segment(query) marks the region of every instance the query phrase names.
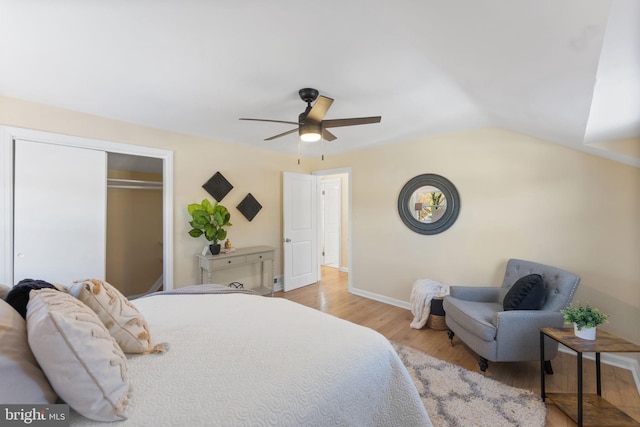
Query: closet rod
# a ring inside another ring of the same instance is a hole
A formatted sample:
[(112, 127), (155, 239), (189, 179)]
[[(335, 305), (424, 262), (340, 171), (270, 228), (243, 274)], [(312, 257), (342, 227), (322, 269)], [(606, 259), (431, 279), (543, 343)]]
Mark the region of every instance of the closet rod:
[(153, 181), (133, 180), (127, 179), (107, 178), (107, 188), (112, 189), (133, 189), (156, 190), (162, 190), (163, 182)]
[(110, 189), (129, 189), (133, 190), (137, 189), (146, 190), (162, 190), (162, 187), (150, 186), (139, 186), (119, 185), (108, 185), (107, 188)]
[(162, 181), (151, 181), (137, 180), (125, 179), (111, 178), (107, 178), (107, 182), (122, 183), (138, 184), (143, 185), (163, 185)]

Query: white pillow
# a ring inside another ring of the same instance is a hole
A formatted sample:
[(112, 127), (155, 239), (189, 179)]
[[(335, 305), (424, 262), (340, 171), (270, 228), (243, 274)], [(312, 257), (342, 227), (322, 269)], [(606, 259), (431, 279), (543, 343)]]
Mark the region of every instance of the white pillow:
[(118, 421), (127, 419), (128, 395), (127, 361), (124, 354), (95, 313), (79, 300), (68, 294), (51, 289), (31, 290), (27, 311), (27, 325), (29, 345), (53, 388), (63, 400), (79, 413), (88, 418), (99, 421)]
[(96, 279), (89, 279), (77, 282), (69, 288), (69, 293), (74, 296), (94, 310), (125, 353), (141, 353), (160, 352), (164, 351), (164, 345), (152, 346), (147, 323), (143, 316), (133, 304), (117, 289), (107, 282)]
[(0, 388), (0, 404), (47, 404), (54, 403), (57, 397), (35, 359), (28, 344), (26, 322), (14, 308), (4, 301), (0, 299), (0, 377), (2, 384)]

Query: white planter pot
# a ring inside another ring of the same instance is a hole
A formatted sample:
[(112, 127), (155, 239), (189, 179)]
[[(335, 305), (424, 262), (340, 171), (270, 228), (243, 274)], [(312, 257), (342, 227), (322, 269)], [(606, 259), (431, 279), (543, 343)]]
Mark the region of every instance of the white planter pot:
[(577, 337), (587, 340), (595, 340), (596, 338), (596, 327), (588, 328), (589, 327), (584, 327), (580, 330), (578, 330), (578, 326), (574, 323), (574, 332)]

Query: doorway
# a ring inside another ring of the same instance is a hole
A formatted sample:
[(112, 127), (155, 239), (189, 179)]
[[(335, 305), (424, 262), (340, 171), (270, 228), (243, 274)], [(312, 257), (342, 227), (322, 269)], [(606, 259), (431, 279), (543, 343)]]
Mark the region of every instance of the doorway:
[(320, 246), (321, 265), (333, 268), (339, 268), (341, 243), (340, 235), (341, 225), (341, 184), (340, 179), (323, 177), (320, 182), (320, 209), (319, 216), (320, 238)]
[[(350, 273), (351, 241), (351, 167), (317, 171), (311, 174), (319, 176), (319, 216), (320, 220), (319, 231), (321, 248), (319, 265), (336, 269), (344, 273)], [(351, 289), (351, 274), (348, 278), (348, 288)], [(322, 278), (322, 268), (319, 268), (318, 279)], [(324, 250), (324, 256), (321, 255)]]
[[(340, 213), (334, 215), (339, 218), (340, 226), (339, 236), (334, 239), (338, 242), (336, 268), (343, 273), (349, 273), (349, 261), (351, 257), (351, 182), (350, 178), (351, 168), (314, 171), (311, 175), (304, 174), (284, 172), (283, 177), (283, 287), (285, 292), (317, 282), (321, 279), (323, 266), (321, 239), (321, 228), (318, 223), (322, 215), (321, 210), (321, 178), (335, 179), (339, 178), (341, 183), (340, 188)], [(348, 285), (350, 291), (352, 288), (351, 277), (349, 274)]]

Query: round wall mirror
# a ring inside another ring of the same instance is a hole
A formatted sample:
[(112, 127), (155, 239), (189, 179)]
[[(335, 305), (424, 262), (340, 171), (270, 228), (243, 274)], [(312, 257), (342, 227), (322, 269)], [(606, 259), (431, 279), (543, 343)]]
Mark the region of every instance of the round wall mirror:
[(413, 178), (406, 183), (400, 192), (398, 199), (398, 210), (401, 218), (407, 227), (418, 233), (427, 235), (440, 233), (452, 226), (458, 216), (460, 208), (460, 198), (455, 186), (448, 180), (440, 175), (432, 174), (422, 174)]

